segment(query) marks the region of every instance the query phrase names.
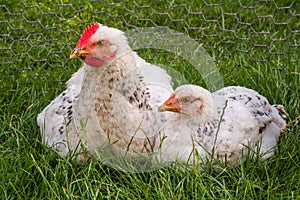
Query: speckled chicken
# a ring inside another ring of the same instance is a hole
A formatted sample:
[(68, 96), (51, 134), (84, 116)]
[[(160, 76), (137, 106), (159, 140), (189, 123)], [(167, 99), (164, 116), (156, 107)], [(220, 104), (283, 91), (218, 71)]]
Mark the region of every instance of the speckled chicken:
[(159, 107), (159, 111), (169, 111), (177, 113), (177, 116), (171, 118), (165, 123), (165, 127), (161, 131), (160, 136), (157, 140), (156, 144), (157, 158), (159, 162), (171, 162), (177, 160), (182, 162), (193, 163), (205, 162), (209, 159), (213, 157), (221, 161), (228, 161), (236, 165), (240, 159), (245, 158), (250, 147), (257, 152), (257, 148), (264, 159), (273, 155), (281, 130), (285, 127), (286, 123), (284, 119), (287, 115), (282, 105), (271, 106), (266, 98), (255, 91), (244, 87), (234, 86), (226, 87), (217, 91), (212, 93), (201, 87), (193, 85), (182, 85), (176, 89), (167, 101)]
[(84, 64), (72, 77), (67, 83), (66, 89), (49, 104), (38, 116), (37, 120), (40, 127), (42, 138), (44, 143), (56, 149), (61, 155), (65, 156), (72, 153), (78, 153), (77, 160), (80, 161), (84, 159), (82, 150), (85, 149), (88, 156), (91, 156), (100, 151), (109, 147), (109, 152), (113, 152), (120, 153), (124, 155), (143, 154), (147, 154), (152, 152), (155, 140), (163, 122), (167, 119), (169, 113), (158, 113), (157, 108), (173, 91), (171, 84), (171, 77), (162, 69), (148, 63), (132, 51), (123, 32), (117, 29), (105, 26), (98, 23), (91, 23), (84, 31), (75, 48), (70, 54), (70, 58), (79, 58), (83, 60)]

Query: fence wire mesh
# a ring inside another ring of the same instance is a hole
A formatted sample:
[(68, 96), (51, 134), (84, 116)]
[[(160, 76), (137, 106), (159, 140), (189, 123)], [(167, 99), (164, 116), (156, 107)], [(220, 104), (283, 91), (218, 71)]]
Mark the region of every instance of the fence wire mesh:
[[(259, 1), (247, 0), (223, 1), (212, 0), (190, 1), (179, 0), (165, 1), (155, 0), (150, 2), (137, 0), (133, 1), (116, 1), (106, 0), (85, 2), (81, 1), (24, 1), (1, 1), (0, 27), (1, 31), (0, 52), (1, 56), (0, 61), (1, 65), (0, 72), (2, 88), (4, 83), (13, 88), (21, 84), (40, 82), (47, 84), (50, 89), (67, 80), (74, 71), (81, 65), (79, 61), (69, 61), (69, 53), (76, 43), (86, 25), (93, 21), (95, 21), (124, 30), (134, 29), (140, 27), (167, 27), (187, 35), (200, 42), (212, 57), (221, 71), (237, 72), (241, 69), (250, 67), (258, 68), (263, 65), (269, 69), (277, 69), (296, 68), (299, 64), (300, 42), (300, 0), (267, 0)], [(155, 50), (150, 52), (151, 56), (145, 54), (144, 58), (151, 61), (155, 55), (164, 51)], [(166, 58), (163, 62), (172, 65), (171, 61)], [(173, 58), (177, 55), (172, 55), (168, 58)]]

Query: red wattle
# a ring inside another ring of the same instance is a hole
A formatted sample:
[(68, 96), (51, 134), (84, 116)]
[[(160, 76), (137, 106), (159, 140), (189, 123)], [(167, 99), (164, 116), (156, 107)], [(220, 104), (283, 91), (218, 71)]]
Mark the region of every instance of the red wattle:
[(104, 60), (101, 60), (97, 58), (91, 56), (87, 56), (84, 61), (87, 65), (94, 67), (99, 67), (103, 66), (104, 62)]

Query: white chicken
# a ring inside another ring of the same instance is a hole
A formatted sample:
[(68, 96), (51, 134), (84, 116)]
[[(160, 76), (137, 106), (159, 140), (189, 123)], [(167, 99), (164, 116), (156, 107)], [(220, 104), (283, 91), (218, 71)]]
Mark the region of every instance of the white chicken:
[(212, 93), (201, 87), (193, 85), (182, 85), (176, 89), (173, 95), (159, 107), (159, 111), (169, 111), (177, 113), (177, 116), (169, 119), (165, 124), (156, 143), (157, 158), (159, 162), (172, 162), (176, 160), (182, 162), (191, 164), (204, 163), (209, 159), (213, 157), (221, 161), (227, 161), (235, 165), (246, 156), (251, 147), (255, 153), (256, 148), (260, 149), (259, 153), (263, 159), (270, 157), (274, 152), (281, 130), (285, 127), (286, 123), (284, 119), (287, 115), (282, 105), (271, 106), (265, 97), (253, 90), (244, 87), (234, 86), (226, 87)]
[(38, 116), (37, 120), (41, 132), (43, 143), (55, 148), (61, 155), (65, 156), (68, 154), (75, 153), (80, 154), (75, 158), (79, 161), (83, 161), (84, 157), (82, 150), (85, 149), (88, 155), (93, 155), (99, 150), (104, 149), (108, 146), (115, 151), (124, 155), (143, 154), (151, 153), (159, 130), (169, 114), (166, 113), (162, 114), (157, 111), (158, 106), (173, 92), (171, 84), (171, 77), (162, 69), (148, 63), (132, 51), (123, 32), (117, 29), (105, 26), (98, 23), (91, 23), (84, 31), (75, 48), (70, 55), (70, 58), (79, 58), (83, 60), (84, 64), (72, 77), (67, 83), (66, 89), (49, 104)]

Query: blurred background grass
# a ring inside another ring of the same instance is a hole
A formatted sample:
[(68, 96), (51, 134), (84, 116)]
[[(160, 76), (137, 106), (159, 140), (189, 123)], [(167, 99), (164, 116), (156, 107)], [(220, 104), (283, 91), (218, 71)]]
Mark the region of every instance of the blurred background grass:
[[(90, 22), (95, 21), (126, 31), (143, 27), (166, 27), (185, 34), (199, 42), (213, 59), (223, 79), (225, 85), (242, 85), (256, 90), (268, 98), (271, 103), (283, 104), (290, 115), (289, 121), (300, 115), (300, 72), (299, 68), (300, 42), (300, 2), (296, 0), (285, 0), (255, 1), (251, 0), (223, 1), (212, 0), (202, 1), (186, 1), (182, 0), (166, 1), (155, 0), (150, 2), (137, 0), (133, 1), (68, 1), (6, 1), (0, 0), (0, 26), (1, 30), (0, 51), (0, 171), (0, 187), (3, 198), (79, 198), (88, 199), (96, 197), (113, 198), (184, 199), (196, 198), (215, 199), (287, 199), (300, 198), (299, 151), (299, 121), (295, 121), (281, 139), (278, 154), (264, 163), (248, 161), (235, 169), (227, 169), (219, 173), (208, 171), (202, 174), (183, 172), (171, 168), (143, 174), (127, 174), (110, 169), (95, 160), (78, 166), (69, 160), (60, 159), (56, 153), (42, 145), (36, 123), (36, 116), (51, 100), (63, 90), (65, 81), (82, 65), (80, 60), (69, 60), (69, 54), (79, 38), (83, 30)], [(191, 83), (206, 86), (200, 74), (196, 72), (188, 61), (175, 54), (154, 48), (138, 50), (139, 55), (150, 62), (165, 65), (177, 70)]]

